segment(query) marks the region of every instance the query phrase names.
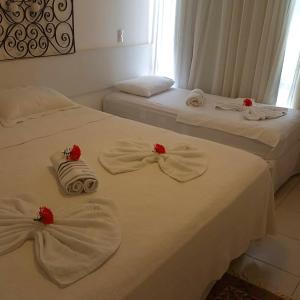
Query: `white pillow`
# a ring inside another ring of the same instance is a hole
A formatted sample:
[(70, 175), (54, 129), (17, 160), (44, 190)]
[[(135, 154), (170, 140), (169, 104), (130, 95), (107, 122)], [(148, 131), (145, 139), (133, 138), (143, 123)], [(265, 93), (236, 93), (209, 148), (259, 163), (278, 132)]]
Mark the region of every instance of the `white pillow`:
[(147, 97), (151, 97), (151, 96), (162, 92), (167, 90), (171, 88), (175, 81), (171, 79), (166, 77), (154, 76), (142, 76), (137, 78), (123, 81), (117, 83), (115, 86), (118, 90), (124, 92), (140, 96)]
[(52, 89), (44, 87), (38, 87), (29, 86), (25, 87), (19, 87), (11, 89), (0, 90), (0, 123), (6, 127), (11, 127), (20, 122), (30, 119), (35, 118), (53, 111), (62, 110), (76, 106), (71, 100), (58, 92)]

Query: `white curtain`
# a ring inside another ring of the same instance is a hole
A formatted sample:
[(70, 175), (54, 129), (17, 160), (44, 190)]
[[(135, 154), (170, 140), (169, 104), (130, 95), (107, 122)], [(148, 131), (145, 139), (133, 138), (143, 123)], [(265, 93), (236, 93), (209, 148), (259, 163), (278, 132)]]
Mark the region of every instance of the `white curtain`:
[(232, 97), (251, 97), (266, 103), (275, 103), (277, 95), (285, 49), (286, 35), (294, 0), (177, 0), (177, 8), (175, 46), (175, 79), (179, 87), (192, 89), (198, 87), (209, 93)]
[(290, 106), (297, 109), (300, 109), (300, 55), (299, 57), (294, 78), (290, 92), (289, 97), (291, 104)]
[(278, 96), (277, 101), (277, 106), (283, 106), (293, 108), (300, 108), (300, 41), (299, 37), (300, 19), (300, 0), (296, 0), (290, 25), (285, 55), (281, 77)]

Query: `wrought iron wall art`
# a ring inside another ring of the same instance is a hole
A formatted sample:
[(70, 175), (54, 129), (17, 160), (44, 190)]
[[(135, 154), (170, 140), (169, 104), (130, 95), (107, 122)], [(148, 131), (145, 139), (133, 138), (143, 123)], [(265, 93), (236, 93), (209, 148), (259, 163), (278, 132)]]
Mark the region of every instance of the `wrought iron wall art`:
[(73, 0), (0, 0), (0, 60), (4, 60), (24, 58), (70, 54), (75, 52), (74, 29)]

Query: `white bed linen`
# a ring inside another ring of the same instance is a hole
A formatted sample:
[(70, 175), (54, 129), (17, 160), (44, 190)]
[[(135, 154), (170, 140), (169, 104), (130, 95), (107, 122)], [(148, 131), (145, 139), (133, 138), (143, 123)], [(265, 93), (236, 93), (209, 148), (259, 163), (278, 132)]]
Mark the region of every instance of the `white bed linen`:
[[(0, 149), (0, 167), (1, 195), (6, 196), (24, 193), (31, 193), (45, 205), (54, 209), (75, 201), (80, 203), (94, 197), (88, 194), (75, 197), (63, 197), (50, 166), (49, 156), (58, 149), (63, 149), (65, 145), (79, 144), (87, 162), (94, 167), (102, 185), (95, 194), (95, 198), (102, 197), (113, 200), (118, 209), (122, 235), (122, 244), (117, 253), (98, 270), (68, 288), (60, 289), (49, 281), (35, 263), (32, 251), (32, 243), (28, 242), (16, 251), (0, 257), (0, 282), (1, 300), (30, 300), (39, 298), (45, 300), (70, 300), (153, 299), (198, 299), (209, 283), (219, 278), (226, 269), (230, 261), (241, 254), (247, 249), (250, 240), (264, 236), (268, 230), (273, 230), (273, 192), (271, 179), (266, 163), (258, 157), (243, 151), (204, 140), (177, 134), (172, 132), (97, 112), (98, 121), (91, 110), (82, 108), (81, 113), (85, 115), (85, 123), (78, 119), (78, 113), (52, 115), (52, 127), (47, 130), (49, 119), (30, 120), (28, 124), (20, 124), (20, 128), (12, 130), (10, 134), (18, 133), (29, 128), (35, 128), (35, 139), (27, 132), (28, 142), (21, 136), (22, 145), (15, 140), (15, 146)], [(186, 183), (179, 183), (159, 172), (156, 165), (150, 165), (138, 171), (112, 176), (98, 163), (97, 158), (100, 151), (112, 145), (118, 139), (141, 137), (149, 142), (171, 144), (181, 142), (203, 149), (208, 159), (208, 171), (197, 179)], [(0, 134), (6, 136), (2, 129)]]
[[(243, 149), (260, 156), (269, 162), (275, 169), (274, 186), (276, 190), (291, 176), (300, 171), (300, 160), (294, 160), (292, 165), (286, 168), (285, 158), (296, 144), (300, 142), (300, 115), (299, 111), (290, 110), (288, 116), (274, 120), (262, 121), (255, 122), (244, 120), (240, 112), (222, 111), (214, 109), (215, 102), (225, 98), (206, 94), (206, 104), (197, 108), (193, 107), (189, 107), (184, 103), (190, 91), (182, 89), (173, 89), (159, 95), (148, 98), (140, 97), (118, 92), (114, 92), (104, 97), (103, 102), (103, 111), (123, 117), (143, 122), (149, 124), (173, 130), (181, 133), (211, 140), (224, 144)], [(195, 115), (197, 119), (202, 115), (200, 126), (195, 126), (177, 122), (176, 120), (179, 113), (192, 113), (196, 111)], [(278, 144), (274, 147), (267, 144), (273, 144)], [(300, 147), (297, 155), (300, 155)], [(243, 123), (243, 127), (239, 126)]]
[[(39, 117), (39, 120), (42, 120), (42, 125), (41, 127), (39, 121), (29, 120), (23, 123), (21, 123), (12, 128), (6, 128), (1, 131), (0, 138), (0, 149), (9, 148), (13, 146), (20, 145), (26, 142), (40, 138), (53, 135), (62, 131), (66, 131), (74, 129), (85, 125), (91, 123), (99, 121), (112, 116), (106, 113), (100, 114), (96, 110), (87, 108), (82, 106), (78, 106), (78, 107), (63, 111), (56, 112), (51, 114)], [(65, 147), (69, 145), (64, 145)]]
[(27, 86), (23, 87), (19, 87), (8, 89), (0, 89), (0, 123), (5, 127), (14, 127), (17, 123), (22, 122), (28, 119), (35, 118), (51, 113), (55, 111), (65, 110), (71, 107), (74, 107), (75, 103), (57, 91), (49, 88), (37, 86)]

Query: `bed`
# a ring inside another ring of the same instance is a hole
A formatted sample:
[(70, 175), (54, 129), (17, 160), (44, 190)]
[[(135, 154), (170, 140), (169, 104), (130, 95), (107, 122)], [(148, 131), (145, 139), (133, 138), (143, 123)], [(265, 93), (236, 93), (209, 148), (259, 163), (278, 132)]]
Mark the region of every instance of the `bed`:
[[(250, 241), (264, 236), (273, 230), (274, 216), (273, 189), (271, 177), (266, 162), (260, 158), (244, 151), (209, 141), (188, 136), (122, 118), (81, 106), (75, 108), (58, 111), (21, 122), (12, 127), (0, 127), (0, 168), (1, 196), (12, 196), (18, 194), (31, 194), (53, 208), (63, 205), (68, 206), (86, 201), (91, 198), (106, 198), (113, 202), (117, 208), (122, 235), (121, 247), (104, 265), (84, 278), (66, 288), (61, 288), (51, 282), (35, 261), (32, 242), (27, 242), (15, 251), (0, 256), (0, 282), (1, 300), (38, 299), (76, 300), (149, 299), (198, 299), (204, 295), (210, 283), (218, 279), (227, 269), (231, 260), (241, 255), (248, 248)], [(181, 142), (199, 147), (205, 153), (208, 163), (208, 169), (202, 176), (186, 183), (179, 183), (160, 172), (157, 165), (148, 166), (138, 171), (113, 176), (100, 165), (97, 158), (100, 152), (109, 147), (118, 139), (141, 138), (152, 143), (160, 142), (169, 145)], [(56, 181), (49, 159), (54, 152), (74, 143), (80, 144), (86, 161), (95, 171), (100, 182), (98, 191), (92, 194), (73, 197), (64, 195)]]
[[(274, 189), (276, 190), (293, 175), (300, 172), (300, 112), (295, 110), (290, 110), (287, 116), (275, 120), (259, 121), (249, 121), (243, 120), (240, 114), (236, 112), (215, 110), (214, 103), (223, 97), (206, 94), (207, 100), (203, 106), (197, 108), (193, 107), (188, 107), (185, 103), (187, 97), (191, 91), (183, 89), (172, 88), (162, 93), (148, 98), (117, 91), (114, 91), (103, 98), (103, 111), (126, 118), (165, 128), (181, 133), (210, 140), (242, 149), (260, 156), (267, 161), (271, 169), (274, 185)], [(191, 114), (191, 122), (183, 122), (177, 117), (181, 114)], [(193, 117), (197, 122), (193, 121)]]

